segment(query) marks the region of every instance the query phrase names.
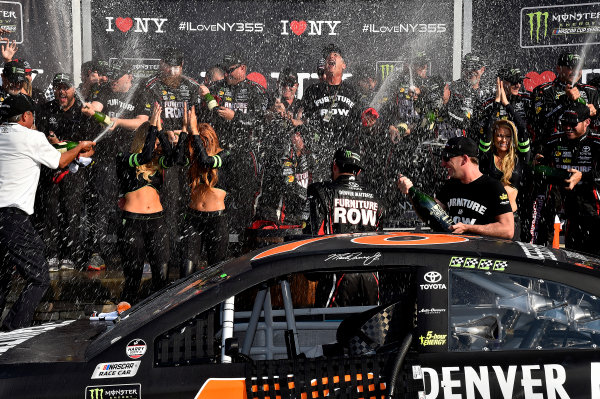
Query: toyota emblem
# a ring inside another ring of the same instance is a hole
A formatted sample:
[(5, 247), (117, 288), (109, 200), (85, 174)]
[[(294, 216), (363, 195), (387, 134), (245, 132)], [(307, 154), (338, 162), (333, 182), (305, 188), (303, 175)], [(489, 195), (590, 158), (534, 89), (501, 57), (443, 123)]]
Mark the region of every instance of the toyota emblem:
[(426, 273), (425, 272), (424, 279), (427, 283), (431, 283), (431, 284), (439, 282), (442, 278), (442, 275), (439, 273), (434, 271), (430, 271)]

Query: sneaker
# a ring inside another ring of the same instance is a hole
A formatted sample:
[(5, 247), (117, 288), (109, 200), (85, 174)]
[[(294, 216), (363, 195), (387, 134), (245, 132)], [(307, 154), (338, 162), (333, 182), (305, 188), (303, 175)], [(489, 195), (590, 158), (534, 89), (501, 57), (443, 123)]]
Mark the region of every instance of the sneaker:
[(49, 272), (58, 272), (59, 270), (59, 268), (60, 262), (58, 258), (55, 257), (48, 260), (49, 268)]
[(103, 270), (106, 268), (105, 263), (103, 259), (99, 254), (95, 253), (94, 253), (88, 263), (87, 270), (90, 271), (98, 271)]
[(60, 262), (60, 270), (73, 270), (75, 269), (75, 265), (74, 262), (69, 259), (62, 259)]

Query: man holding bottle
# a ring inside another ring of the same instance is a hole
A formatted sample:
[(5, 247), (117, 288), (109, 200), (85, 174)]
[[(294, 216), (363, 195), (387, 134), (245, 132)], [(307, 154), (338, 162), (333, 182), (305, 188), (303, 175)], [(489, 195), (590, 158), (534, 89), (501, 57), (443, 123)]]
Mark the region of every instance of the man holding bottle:
[(559, 129), (562, 133), (549, 138), (542, 147), (542, 153), (535, 156), (536, 162), (546, 164), (556, 168), (563, 169), (570, 173), (569, 178), (561, 182), (548, 182), (548, 192), (545, 216), (548, 222), (554, 219), (554, 212), (562, 200), (567, 222), (565, 234), (565, 244), (566, 248), (597, 254), (600, 254), (600, 249), (597, 243), (600, 232), (600, 198), (598, 193), (600, 180), (600, 138), (589, 133), (590, 119), (590, 108), (582, 103), (575, 102), (563, 113), (559, 120)]
[(101, 144), (96, 151), (94, 164), (91, 168), (90, 195), (86, 197), (91, 223), (92, 232), (87, 237), (94, 241), (89, 244), (93, 253), (91, 258), (87, 263), (87, 270), (102, 270), (105, 266), (105, 259), (116, 242), (116, 228), (119, 218), (117, 212), (118, 193), (115, 157), (123, 148), (128, 146), (132, 138), (132, 132), (144, 122), (148, 121), (150, 113), (143, 100), (136, 92), (137, 87), (133, 83), (133, 76), (130, 64), (122, 60), (113, 60), (107, 72), (108, 84), (102, 86), (91, 94), (91, 103), (86, 103), (82, 109), (83, 114), (95, 120), (94, 131), (98, 134), (105, 132)]
[[(442, 154), (442, 166), (447, 169), (449, 178), (437, 194), (437, 201), (448, 212), (454, 223), (450, 228), (453, 233), (462, 234), (474, 234), (512, 239), (514, 232), (514, 218), (507, 194), (500, 182), (480, 172), (478, 162), (478, 151), (477, 144), (471, 139), (464, 137), (456, 137), (448, 140)], [(398, 182), (398, 187), (403, 194), (408, 194), (410, 189), (413, 185), (409, 178), (400, 174)], [(413, 200), (413, 205), (420, 214), (418, 207)]]
[(49, 284), (48, 266), (43, 252), (44, 244), (31, 224), (30, 217), (33, 213), (36, 188), (40, 174), (41, 165), (54, 169), (66, 167), (80, 155), (88, 157), (93, 154), (93, 142), (82, 141), (73, 149), (60, 153), (47, 141), (43, 133), (32, 129), (34, 121), (34, 105), (27, 96), (19, 94), (8, 97), (0, 108), (0, 116), (2, 123), (0, 127), (0, 227), (0, 293), (0, 316), (4, 308), (14, 267), (26, 281), (26, 286), (2, 323), (1, 331), (7, 331), (30, 326), (34, 312)]

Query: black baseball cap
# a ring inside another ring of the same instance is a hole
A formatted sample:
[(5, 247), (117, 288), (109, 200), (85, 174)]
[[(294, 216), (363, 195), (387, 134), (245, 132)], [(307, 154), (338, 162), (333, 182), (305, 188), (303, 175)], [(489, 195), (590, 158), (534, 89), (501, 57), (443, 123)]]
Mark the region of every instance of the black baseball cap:
[(343, 53), (340, 47), (333, 43), (330, 43), (330, 44), (324, 47), (322, 51), (322, 54), (323, 58), (327, 58), (328, 55), (332, 53), (336, 53), (340, 55), (343, 59)]
[(106, 74), (107, 77), (111, 80), (116, 80), (120, 78), (126, 74), (131, 74), (131, 67), (129, 63), (124, 60), (114, 60), (111, 64)]
[(280, 84), (284, 84), (293, 85), (297, 83), (298, 83), (298, 81), (297, 72), (291, 68), (286, 66), (280, 74), (278, 80)]
[(232, 66), (239, 65), (246, 65), (246, 61), (244, 57), (239, 53), (237, 52), (233, 52), (235, 53), (226, 54), (223, 59), (222, 64), (222, 65), (225, 69), (226, 73)]
[(54, 77), (52, 83), (53, 87), (59, 84), (65, 84), (69, 86), (70, 87), (74, 86), (74, 82), (72, 77), (70, 74), (66, 73), (57, 73)]
[(463, 69), (468, 71), (477, 70), (487, 65), (482, 55), (476, 52), (472, 52), (465, 55), (463, 59), (462, 66)]
[(423, 51), (418, 52), (413, 55), (412, 59), (412, 65), (416, 67), (420, 67), (426, 65), (428, 65), (431, 61), (430, 57)]
[(25, 70), (25, 73), (38, 73), (38, 71), (33, 69), (32, 68), (31, 64), (27, 61), (23, 59), (15, 59), (12, 61), (18, 61), (22, 62)]
[(361, 164), (361, 157), (359, 152), (352, 148), (348, 147), (342, 147), (337, 149), (334, 155), (334, 160), (336, 164), (340, 167), (350, 166), (354, 166), (356, 170), (362, 169)]
[(161, 57), (161, 61), (171, 66), (182, 66), (184, 58), (183, 53), (179, 49), (173, 48), (166, 48), (162, 53)]
[(590, 109), (584, 104), (578, 102), (574, 102), (564, 111), (560, 118), (560, 123), (565, 123), (571, 125), (576, 125), (580, 122), (584, 121), (590, 117)]
[(579, 54), (570, 52), (564, 52), (559, 56), (557, 64), (559, 66), (565, 66), (571, 68), (575, 68), (580, 60), (581, 60), (581, 56)]
[(498, 76), (499, 78), (508, 82), (512, 84), (522, 83), (523, 79), (525, 78), (522, 74), (520, 68), (504, 67), (498, 71)]
[(87, 61), (82, 64), (81, 69), (82, 74), (86, 74), (88, 72), (97, 72), (98, 74), (103, 76), (106, 75), (108, 68), (108, 64), (106, 61), (102, 60), (90, 60), (92, 61)]
[(16, 95), (10, 95), (6, 97), (4, 101), (0, 105), (0, 119), (4, 120), (14, 116), (21, 115), (28, 111), (34, 112), (34, 106), (32, 102), (29, 97), (23, 94), (18, 94)]
[(450, 158), (452, 157), (466, 155), (470, 157), (478, 157), (478, 147), (476, 143), (472, 139), (465, 137), (453, 137), (448, 140), (442, 152), (442, 156)]
[(14, 83), (18, 82), (22, 82), (26, 79), (25, 74), (25, 66), (23, 62), (16, 60), (12, 60), (14, 61), (7, 62), (4, 66), (2, 74), (7, 80)]

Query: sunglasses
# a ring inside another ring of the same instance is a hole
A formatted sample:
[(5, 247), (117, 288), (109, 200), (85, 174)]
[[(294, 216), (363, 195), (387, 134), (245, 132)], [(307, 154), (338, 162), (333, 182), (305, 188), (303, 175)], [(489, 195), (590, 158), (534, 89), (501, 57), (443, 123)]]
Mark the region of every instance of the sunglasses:
[(230, 74), (231, 73), (237, 69), (241, 66), (241, 64), (237, 64), (239, 65), (235, 65), (230, 67), (226, 70), (226, 73)]

